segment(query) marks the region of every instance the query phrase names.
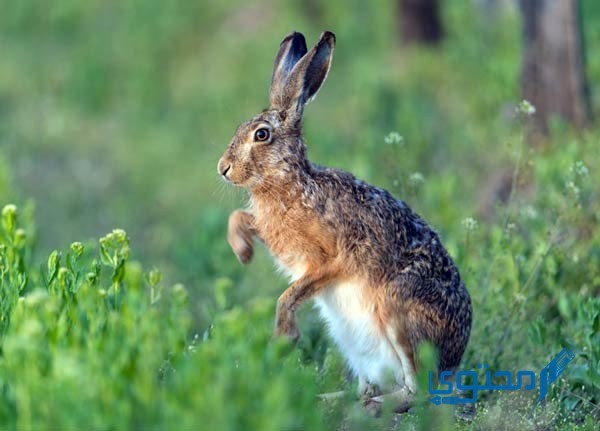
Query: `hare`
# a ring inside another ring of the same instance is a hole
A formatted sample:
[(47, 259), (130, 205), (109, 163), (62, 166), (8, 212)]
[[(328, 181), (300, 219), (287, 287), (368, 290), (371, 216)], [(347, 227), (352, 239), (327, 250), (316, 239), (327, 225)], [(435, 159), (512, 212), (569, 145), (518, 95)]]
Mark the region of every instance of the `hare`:
[(239, 126), (232, 140), (218, 164), (218, 172), (228, 181), (249, 191), (248, 209), (234, 211), (229, 218), (228, 241), (239, 260), (245, 264), (252, 259), (254, 238), (261, 240), (291, 280), (291, 285), (277, 300), (275, 333), (296, 340), (301, 337), (294, 314), (305, 301), (313, 298), (348, 366), (359, 379), (359, 393), (369, 401), (380, 402), (382, 394), (389, 394), (408, 406), (416, 389), (416, 350), (423, 341), (431, 342), (439, 351), (438, 370), (455, 370), (459, 364), (470, 334), (472, 314), (470, 297), (453, 262), (434, 231), (402, 201), (395, 198), (387, 191), (370, 185), (341, 170), (319, 166), (310, 162), (302, 135), (302, 116), (305, 105), (314, 98), (328, 74), (336, 39), (332, 32), (326, 31), (309, 52), (303, 34), (294, 31), (284, 38), (276, 55), (270, 89), (270, 107)]

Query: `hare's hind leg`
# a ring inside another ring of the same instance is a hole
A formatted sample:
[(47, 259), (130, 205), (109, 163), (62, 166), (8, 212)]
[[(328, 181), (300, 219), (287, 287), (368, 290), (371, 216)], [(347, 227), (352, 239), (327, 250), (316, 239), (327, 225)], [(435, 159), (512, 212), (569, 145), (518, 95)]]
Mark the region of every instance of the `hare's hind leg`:
[(406, 413), (412, 406), (415, 399), (415, 393), (406, 386), (396, 390), (396, 391), (372, 397), (368, 399), (364, 402), (365, 409), (375, 415), (380, 414), (383, 403), (389, 401), (393, 403), (395, 413)]
[(359, 375), (358, 380), (358, 395), (361, 399), (366, 400), (376, 396), (381, 395), (381, 391), (378, 385), (370, 382), (366, 377)]
[[(367, 411), (376, 416), (380, 414), (383, 403), (389, 402), (393, 404), (395, 413), (403, 413), (409, 410), (413, 405), (417, 388), (416, 379), (416, 373), (412, 350), (407, 343), (403, 342), (403, 337), (397, 336), (397, 329), (389, 328), (388, 333), (388, 340), (399, 361), (398, 366), (399, 368), (396, 373), (396, 383), (394, 387), (390, 388), (391, 392), (382, 393), (375, 384), (374, 389), (369, 392), (363, 392), (364, 407)], [(363, 387), (368, 391), (373, 386), (367, 382)], [(361, 388), (360, 379), (359, 380), (359, 388)]]
[(253, 237), (257, 234), (254, 225), (254, 219), (253, 215), (246, 211), (236, 210), (229, 215), (228, 228), (228, 241), (235, 254), (241, 263), (246, 264), (252, 259), (253, 253)]

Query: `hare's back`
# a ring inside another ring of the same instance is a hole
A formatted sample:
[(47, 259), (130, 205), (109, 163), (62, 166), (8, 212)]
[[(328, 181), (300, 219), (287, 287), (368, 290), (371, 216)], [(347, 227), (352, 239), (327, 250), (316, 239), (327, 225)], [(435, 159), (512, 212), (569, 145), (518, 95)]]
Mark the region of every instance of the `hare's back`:
[(322, 220), (335, 230), (349, 257), (354, 257), (371, 265), (375, 263), (386, 267), (386, 271), (391, 275), (409, 265), (414, 251), (422, 250), (437, 239), (437, 235), (422, 218), (412, 211), (408, 205), (384, 189), (376, 187), (356, 178), (352, 174), (336, 169), (317, 167), (314, 172), (314, 189), (308, 193), (310, 204), (315, 209)]

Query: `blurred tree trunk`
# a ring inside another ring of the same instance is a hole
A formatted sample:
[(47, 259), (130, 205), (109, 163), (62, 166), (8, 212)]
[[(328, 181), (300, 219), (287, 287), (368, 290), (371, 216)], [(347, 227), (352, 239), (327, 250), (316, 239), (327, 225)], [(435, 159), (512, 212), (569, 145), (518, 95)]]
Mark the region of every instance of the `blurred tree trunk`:
[(441, 41), (443, 34), (443, 30), (440, 15), (439, 0), (398, 0), (398, 6), (399, 22), (403, 43), (415, 43), (436, 44)]
[(541, 133), (545, 135), (548, 131), (548, 120), (550, 116), (557, 115), (578, 127), (586, 126), (590, 118), (590, 105), (584, 67), (584, 53), (580, 17), (580, 7), (579, 0), (520, 0), (523, 24), (523, 52), (521, 78), (521, 87), (522, 97), (532, 103), (536, 109), (533, 126), (535, 135)]

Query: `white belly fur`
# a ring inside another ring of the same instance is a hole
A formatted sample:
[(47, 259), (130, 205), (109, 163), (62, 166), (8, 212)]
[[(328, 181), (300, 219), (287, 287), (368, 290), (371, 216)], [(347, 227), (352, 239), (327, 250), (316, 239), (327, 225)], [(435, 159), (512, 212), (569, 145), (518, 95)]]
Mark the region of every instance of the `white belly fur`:
[[(407, 357), (399, 345), (383, 334), (375, 322), (374, 305), (369, 300), (365, 291), (366, 283), (361, 280), (354, 280), (330, 286), (321, 293), (315, 297), (315, 304), (328, 327), (331, 336), (337, 345), (351, 370), (362, 382), (367, 381), (378, 386), (380, 390), (387, 392), (395, 388), (408, 386), (412, 391), (415, 384), (414, 376), (410, 374), (410, 370), (403, 366), (403, 361), (407, 361)], [(277, 262), (280, 270), (288, 275), (292, 283), (304, 274), (306, 269), (304, 265), (298, 264), (294, 268), (289, 268)], [(390, 327), (386, 329), (390, 336), (393, 332)]]
[(386, 392), (396, 387), (405, 387), (405, 381), (400, 352), (396, 352), (387, 337), (381, 331), (375, 322), (374, 305), (366, 299), (364, 284), (359, 281), (353, 281), (337, 284), (328, 288), (315, 298), (315, 303), (327, 325), (332, 336), (353, 373), (358, 376), (360, 381), (367, 381), (377, 385), (382, 391)]

